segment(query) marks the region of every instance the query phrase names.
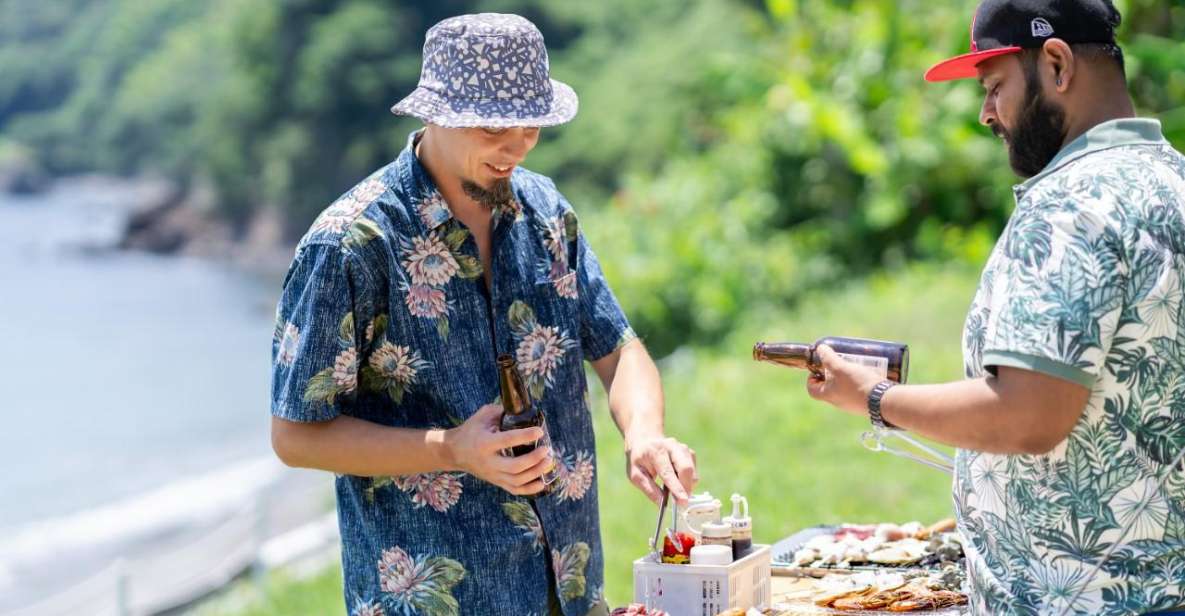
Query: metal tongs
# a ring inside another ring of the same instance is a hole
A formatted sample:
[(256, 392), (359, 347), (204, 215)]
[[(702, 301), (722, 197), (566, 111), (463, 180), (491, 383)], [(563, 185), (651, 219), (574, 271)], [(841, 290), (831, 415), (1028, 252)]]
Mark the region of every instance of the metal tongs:
[[(861, 442), (864, 447), (875, 452), (884, 452), (914, 461), (924, 465), (950, 474), (954, 473), (954, 460), (949, 456), (929, 446), (914, 438), (904, 431), (878, 428), (874, 428), (861, 434)], [(928, 458), (921, 455), (886, 445), (885, 440), (890, 437), (895, 437), (916, 449), (928, 455)]]
[[(659, 541), (662, 532), (663, 522), (668, 504), (670, 495), (669, 488), (664, 486), (654, 535), (650, 543), (655, 562), (662, 563), (662, 545)], [(678, 550), (682, 551), (683, 546), (677, 535), (673, 530), (678, 518), (678, 505), (676, 501), (674, 508), (672, 524), (671, 528), (667, 530), (667, 535)]]

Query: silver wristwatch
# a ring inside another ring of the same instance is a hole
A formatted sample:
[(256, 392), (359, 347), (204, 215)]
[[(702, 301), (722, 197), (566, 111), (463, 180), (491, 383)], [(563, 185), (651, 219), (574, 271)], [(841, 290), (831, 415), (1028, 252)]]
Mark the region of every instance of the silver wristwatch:
[(880, 429), (897, 429), (896, 427), (885, 421), (881, 413), (881, 404), (884, 394), (891, 388), (899, 384), (889, 380), (884, 380), (874, 386), (869, 395), (867, 403), (870, 421), (876, 427)]

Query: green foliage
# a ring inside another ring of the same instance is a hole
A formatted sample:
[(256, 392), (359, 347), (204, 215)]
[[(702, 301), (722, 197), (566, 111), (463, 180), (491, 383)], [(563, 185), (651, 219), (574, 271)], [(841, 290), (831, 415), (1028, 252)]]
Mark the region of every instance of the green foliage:
[[(586, 220), (586, 229), (637, 329), (661, 356), (686, 341), (711, 343), (726, 335), (746, 306), (788, 304), (836, 279), (917, 258), (979, 262), (1011, 211), (1011, 177), (1002, 145), (976, 122), (982, 95), (974, 83), (927, 85), (920, 77), (929, 64), (965, 49), (973, 0), (938, 4), (921, 0), (766, 1), (700, 0), (691, 3), (639, 0), (576, 3), (541, 0), (461, 0), (391, 3), (380, 0), (265, 0), (40, 2), (8, 0), (0, 10), (22, 18), (0, 20), (0, 131), (34, 150), (49, 171), (161, 172), (182, 182), (210, 180), (226, 216), (243, 224), (263, 205), (280, 206), (294, 238), (338, 194), (394, 156), (417, 121), (392, 117), (387, 108), (416, 85), (425, 29), (446, 15), (483, 10), (520, 12), (538, 23), (548, 39), (554, 75), (578, 89), (582, 107), (574, 123), (548, 131), (527, 164), (554, 178)], [(1185, 8), (1153, 0), (1120, 1), (1131, 88), (1142, 112), (1160, 116), (1171, 139), (1185, 143)]]
[[(705, 84), (723, 84), (723, 102), (685, 120), (684, 133), (709, 136), (697, 146), (666, 150), (658, 173), (629, 175), (607, 209), (585, 226), (598, 249), (612, 243), (630, 247), (603, 260), (639, 331), (661, 355), (686, 339), (712, 341), (724, 334), (744, 307), (765, 302), (780, 306), (848, 274), (913, 257), (982, 259), (1007, 215), (1010, 182), (1001, 146), (976, 124), (977, 99), (972, 85), (926, 86), (920, 78), (927, 66), (949, 52), (933, 48), (934, 23), (959, 23), (967, 17), (964, 9), (917, 2), (775, 3), (763, 19), (751, 21), (746, 39), (763, 42), (738, 55), (708, 49), (691, 53), (683, 63)], [(926, 11), (925, 22), (901, 17)]]
[[(727, 333), (746, 306), (792, 304), (804, 293), (848, 276), (919, 258), (979, 263), (986, 257), (1012, 209), (1011, 185), (1017, 181), (1008, 168), (1004, 146), (977, 122), (982, 94), (975, 82), (929, 85), (920, 77), (933, 62), (967, 49), (966, 23), (975, 3), (937, 4), (920, 0), (824, 2), (769, 1), (764, 13), (705, 1), (665, 28), (677, 42), (681, 26), (691, 35), (700, 14), (709, 23), (724, 23), (711, 45), (694, 45), (684, 50), (678, 71), (662, 73), (642, 104), (672, 109), (682, 141), (650, 137), (618, 150), (625, 164), (608, 207), (584, 216), (586, 231), (603, 257), (609, 277), (640, 333), (661, 356), (684, 342), (714, 342)], [(1180, 88), (1185, 86), (1185, 12), (1149, 0), (1126, 5), (1129, 76), (1142, 114), (1162, 114), (1170, 138), (1185, 146)], [(585, 127), (577, 121), (560, 138), (578, 142)], [(606, 64), (605, 74), (628, 80), (628, 69)], [(645, 166), (649, 143), (655, 143), (657, 170)], [(728, 6), (732, 19), (713, 18), (713, 6)], [(633, 104), (629, 95), (617, 107)]]

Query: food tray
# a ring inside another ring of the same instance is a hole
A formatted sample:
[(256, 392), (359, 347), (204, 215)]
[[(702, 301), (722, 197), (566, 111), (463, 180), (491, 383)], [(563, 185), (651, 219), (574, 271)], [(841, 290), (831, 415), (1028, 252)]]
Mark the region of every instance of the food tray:
[(834, 565), (818, 567), (799, 566), (794, 563), (794, 554), (812, 539), (822, 535), (833, 534), (843, 528), (838, 525), (822, 525), (803, 529), (771, 545), (771, 566), (774, 575), (819, 577), (826, 574), (851, 572), (872, 571), (890, 572), (897, 571), (936, 570), (938, 566), (931, 564), (921, 564), (905, 566), (899, 566), (869, 563), (839, 567)]
[(921, 616), (967, 616), (971, 614), (965, 606), (948, 607), (937, 610), (924, 610), (909, 612), (897, 612), (878, 610), (843, 611), (815, 606), (811, 604), (783, 604), (775, 602), (774, 609), (775, 616), (907, 616), (912, 613)]
[[(800, 567), (794, 564), (793, 554), (803, 547), (810, 540), (822, 535), (833, 534), (839, 530), (840, 526), (832, 526), (822, 525), (803, 529), (773, 544), (771, 548), (771, 557), (772, 566), (776, 568), (783, 568), (806, 569), (806, 567)], [(829, 572), (842, 571), (845, 569), (837, 569), (829, 567), (825, 569)]]
[[(808, 599), (787, 600), (798, 590), (804, 590), (814, 581), (808, 578), (794, 580), (784, 579), (776, 584), (772, 599), (772, 612), (778, 616), (898, 616), (913, 614), (920, 616), (964, 616), (969, 614), (967, 606), (955, 606), (933, 610), (920, 610), (908, 612), (895, 612), (884, 610), (839, 610), (815, 605)], [(844, 570), (828, 572), (842, 574)]]
[(822, 525), (804, 529), (775, 543), (771, 548), (771, 567), (775, 575), (805, 576), (818, 577), (826, 574), (837, 573), (868, 571), (886, 571), (903, 570), (909, 568), (895, 567), (871, 563), (844, 567), (829, 566), (819, 567), (811, 567), (796, 565), (793, 557), (795, 552), (802, 548), (808, 541), (822, 535), (834, 534), (842, 527), (834, 525)]
[(782, 579), (775, 586), (773, 601), (774, 613), (780, 616), (883, 616), (907, 614), (917, 614), (921, 616), (962, 616), (969, 613), (966, 606), (954, 606), (938, 609), (903, 612), (893, 612), (886, 610), (840, 610), (815, 605), (810, 599), (802, 596), (817, 582), (812, 578), (820, 578), (826, 575), (841, 575), (868, 572), (882, 573), (932, 571), (936, 568), (922, 565), (906, 566), (881, 565), (873, 563), (854, 565), (847, 567), (805, 567), (794, 565), (793, 554), (814, 538), (837, 532), (841, 527), (837, 525), (823, 525), (804, 529), (774, 544), (771, 549), (771, 572)]

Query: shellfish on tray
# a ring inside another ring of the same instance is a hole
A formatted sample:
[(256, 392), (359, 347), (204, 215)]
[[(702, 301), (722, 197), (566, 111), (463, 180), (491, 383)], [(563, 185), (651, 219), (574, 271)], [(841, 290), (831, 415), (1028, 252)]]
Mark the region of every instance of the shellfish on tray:
[(958, 534), (953, 532), (953, 520), (944, 520), (929, 527), (913, 522), (901, 525), (891, 524), (869, 525), (843, 525), (832, 531), (814, 536), (794, 550), (788, 559), (793, 566), (802, 567), (847, 568), (853, 565), (870, 564), (883, 566), (902, 567), (931, 564), (956, 561), (962, 557), (962, 546)]
[(893, 566), (906, 566), (918, 563), (928, 552), (929, 543), (913, 538), (908, 538), (887, 543), (879, 549), (868, 553), (866, 560), (872, 563)]

